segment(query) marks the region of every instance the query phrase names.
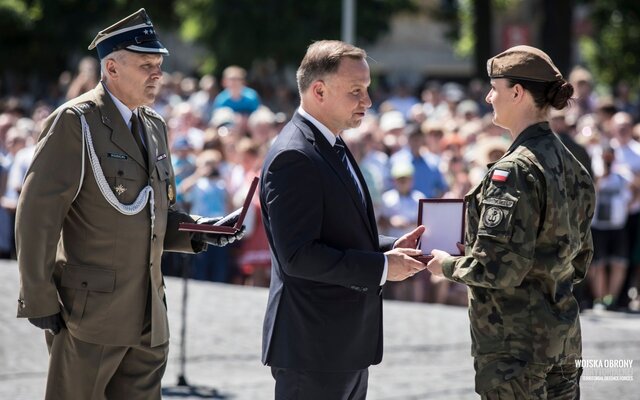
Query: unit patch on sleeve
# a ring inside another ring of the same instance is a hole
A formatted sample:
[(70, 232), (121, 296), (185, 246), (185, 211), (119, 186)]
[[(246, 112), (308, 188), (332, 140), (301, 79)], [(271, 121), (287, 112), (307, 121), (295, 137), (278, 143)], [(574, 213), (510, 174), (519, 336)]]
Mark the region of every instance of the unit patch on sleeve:
[(502, 210), (497, 207), (490, 207), (485, 211), (483, 219), (484, 226), (489, 228), (493, 228), (499, 225), (502, 221), (504, 216)]

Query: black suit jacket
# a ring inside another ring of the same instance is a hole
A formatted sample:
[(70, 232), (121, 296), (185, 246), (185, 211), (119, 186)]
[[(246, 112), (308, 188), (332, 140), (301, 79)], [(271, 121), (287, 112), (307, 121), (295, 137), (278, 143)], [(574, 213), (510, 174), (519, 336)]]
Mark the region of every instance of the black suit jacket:
[(380, 282), (384, 266), (383, 252), (392, 248), (395, 239), (378, 235), (371, 200), (364, 180), (351, 153), (347, 153), (363, 188), (367, 204), (365, 209), (355, 184), (333, 148), (315, 126), (297, 113), (283, 129), (267, 154), (262, 173), (260, 194), (262, 214), (272, 254), (272, 276), (263, 333), (263, 363), (280, 368), (294, 368), (321, 371), (338, 371), (362, 369), (380, 362), (382, 357), (382, 303)]

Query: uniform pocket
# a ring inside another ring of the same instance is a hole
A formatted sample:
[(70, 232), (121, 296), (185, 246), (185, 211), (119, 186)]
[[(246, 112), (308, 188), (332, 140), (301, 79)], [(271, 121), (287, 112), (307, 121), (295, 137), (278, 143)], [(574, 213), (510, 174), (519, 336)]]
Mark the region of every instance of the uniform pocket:
[(164, 208), (174, 204), (176, 195), (176, 188), (173, 186), (171, 178), (171, 166), (167, 158), (166, 158), (156, 162), (155, 167), (159, 183), (157, 188), (154, 188), (159, 191), (156, 195), (162, 208)]
[(165, 181), (170, 178), (170, 170), (171, 170), (168, 159), (164, 159), (156, 162), (156, 168), (159, 180)]
[(67, 322), (68, 327), (72, 329), (77, 329), (84, 314), (87, 298), (89, 292), (104, 293), (110, 293), (114, 291), (115, 287), (115, 271), (105, 268), (75, 265), (66, 265), (62, 271), (60, 285), (64, 288), (74, 290), (73, 302)]
[(133, 160), (108, 157), (102, 157), (100, 162), (103, 173), (111, 189), (121, 203), (128, 204), (134, 201), (139, 191), (141, 182), (138, 170), (138, 165)]
[(134, 161), (127, 159), (123, 159), (108, 157), (102, 157), (100, 160), (101, 167), (106, 178), (130, 180), (136, 180), (136, 165)]
[(66, 265), (63, 269), (61, 279), (61, 286), (67, 288), (100, 292), (113, 292), (115, 285), (115, 271), (110, 269), (96, 267), (73, 265)]

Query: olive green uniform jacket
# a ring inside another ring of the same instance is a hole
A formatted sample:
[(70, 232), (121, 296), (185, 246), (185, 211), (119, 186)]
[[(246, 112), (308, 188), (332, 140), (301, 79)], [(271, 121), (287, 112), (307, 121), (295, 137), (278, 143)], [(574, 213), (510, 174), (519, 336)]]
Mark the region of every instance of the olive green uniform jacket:
[[(188, 234), (177, 230), (178, 222), (194, 222), (192, 217), (171, 209), (175, 196), (174, 176), (167, 141), (167, 128), (162, 118), (146, 106), (139, 109), (139, 116), (146, 135), (149, 165), (145, 164), (143, 156), (130, 131), (105, 88), (100, 83), (95, 89), (63, 105), (48, 118), (38, 143), (33, 162), (27, 173), (17, 210), (16, 240), (21, 281), (17, 317), (41, 317), (61, 312), (71, 335), (81, 340), (102, 345), (130, 346), (139, 345), (148, 298), (150, 303), (151, 347), (167, 342), (169, 335), (161, 262), (162, 250), (189, 252), (199, 250)], [(87, 150), (82, 148), (82, 134), (79, 116), (72, 110), (71, 106), (78, 106), (88, 122), (96, 153), (109, 186), (122, 204), (130, 204), (147, 184), (154, 189), (155, 224), (152, 232), (149, 203), (139, 214), (129, 216), (121, 214), (108, 203), (100, 191), (91, 168)], [(52, 122), (59, 113), (63, 113), (51, 131)]]
[(573, 285), (584, 278), (593, 253), (590, 225), (595, 205), (595, 191), (589, 174), (553, 133), (545, 123), (531, 125), (517, 137), (503, 157), (491, 166), (483, 181), (465, 197), (467, 212), (465, 239), (465, 256), (447, 258), (443, 264), (443, 273), (447, 278), (468, 285), (473, 356), (502, 353), (524, 361), (553, 364), (571, 357), (579, 358), (581, 354), (581, 339), (578, 304), (572, 293)]

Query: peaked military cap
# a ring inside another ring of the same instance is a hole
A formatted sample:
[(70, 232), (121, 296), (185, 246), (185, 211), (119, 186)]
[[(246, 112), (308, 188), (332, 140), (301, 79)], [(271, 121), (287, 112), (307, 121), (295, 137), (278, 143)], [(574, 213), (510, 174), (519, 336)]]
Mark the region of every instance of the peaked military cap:
[(168, 55), (168, 50), (162, 45), (157, 36), (152, 23), (144, 8), (142, 8), (135, 13), (100, 31), (89, 46), (89, 50), (96, 48), (100, 59), (115, 51), (124, 49), (135, 52)]
[(546, 53), (541, 50), (534, 47), (523, 45), (510, 48), (487, 61), (487, 71), (490, 78), (510, 78), (541, 82), (553, 82), (563, 79), (563, 76)]

